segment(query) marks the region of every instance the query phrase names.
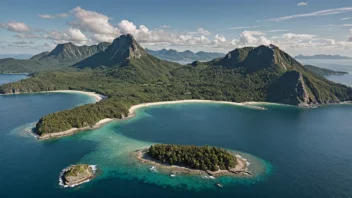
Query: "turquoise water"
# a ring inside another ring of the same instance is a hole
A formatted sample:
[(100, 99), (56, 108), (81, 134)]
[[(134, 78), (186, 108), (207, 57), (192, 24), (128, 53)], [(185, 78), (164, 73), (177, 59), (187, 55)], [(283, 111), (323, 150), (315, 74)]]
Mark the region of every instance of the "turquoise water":
[[(264, 105), (268, 110), (259, 110), (251, 108), (221, 104), (184, 104), (157, 106), (139, 109), (136, 117), (129, 120), (112, 122), (97, 130), (84, 132), (65, 138), (42, 141), (35, 140), (28, 132), (40, 117), (49, 113), (74, 107), (82, 104), (95, 102), (86, 95), (55, 93), (0, 96), (0, 160), (0, 197), (58, 197), (186, 197), (286, 197), (290, 198), (303, 197), (352, 197), (352, 155), (351, 151), (352, 127), (350, 120), (352, 113), (352, 105), (339, 105), (325, 106), (315, 109), (306, 109), (286, 106)], [(138, 149), (148, 147), (151, 143), (170, 143), (220, 146), (238, 152), (251, 162), (250, 168), (256, 175), (252, 178), (233, 178), (223, 177), (216, 181), (202, 179), (197, 176), (183, 176), (172, 178), (166, 175), (148, 172), (149, 165), (139, 163), (129, 154)], [(58, 175), (63, 168), (76, 163), (97, 164), (100, 168), (99, 175), (95, 180), (74, 188), (64, 188), (58, 185)], [(215, 182), (222, 182), (225, 188), (215, 188)]]

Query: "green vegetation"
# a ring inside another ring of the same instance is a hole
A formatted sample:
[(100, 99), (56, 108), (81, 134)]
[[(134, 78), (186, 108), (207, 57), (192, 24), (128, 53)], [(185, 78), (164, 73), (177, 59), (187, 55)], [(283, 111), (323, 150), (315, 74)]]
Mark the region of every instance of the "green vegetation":
[(287, 54), (274, 46), (260, 46), (256, 48), (249, 47), (232, 51), (223, 58), (207, 62), (195, 62), (189, 65), (182, 66), (176, 63), (160, 60), (146, 53), (130, 35), (124, 35), (115, 40), (106, 50), (77, 63), (74, 67), (68, 67), (58, 70), (35, 73), (29, 78), (16, 82), (0, 86), (0, 93), (10, 93), (33, 92), (57, 90), (74, 90), (93, 91), (110, 97), (98, 103), (86, 105), (72, 109), (51, 114), (40, 119), (36, 128), (39, 135), (67, 130), (73, 127), (81, 127), (92, 126), (100, 120), (106, 118), (121, 118), (127, 116), (129, 108), (133, 105), (142, 103), (190, 99), (201, 99), (238, 102), (253, 101), (262, 101), (275, 102), (294, 105), (302, 104), (306, 105), (330, 103), (351, 100), (352, 96), (352, 89), (344, 85), (334, 83), (317, 74), (313, 73)]
[(67, 176), (71, 176), (75, 177), (81, 174), (85, 174), (88, 170), (89, 173), (93, 173), (93, 171), (91, 167), (88, 166), (90, 165), (84, 164), (77, 164), (72, 166), (65, 172), (64, 176), (66, 177)]
[(317, 74), (320, 75), (324, 76), (325, 75), (340, 75), (349, 74), (348, 72), (336, 71), (328, 69), (318, 67), (311, 65), (305, 65), (303, 66), (312, 72)]
[(157, 144), (150, 147), (148, 151), (148, 156), (161, 162), (173, 165), (178, 165), (195, 169), (207, 170), (216, 171), (220, 169), (223, 170), (228, 170), (235, 167), (237, 163), (235, 156), (224, 149), (216, 147), (210, 146), (197, 146), (175, 145)]

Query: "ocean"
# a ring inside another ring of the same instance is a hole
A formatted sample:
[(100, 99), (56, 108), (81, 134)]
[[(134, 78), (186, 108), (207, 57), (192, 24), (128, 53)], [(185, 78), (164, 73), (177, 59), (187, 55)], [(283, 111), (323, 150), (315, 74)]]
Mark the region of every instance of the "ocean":
[[(0, 96), (0, 152), (0, 197), (49, 197), (53, 198), (66, 197), (84, 198), (95, 197), (218, 197), (226, 196), (237, 197), (283, 197), (287, 198), (308, 197), (352, 197), (352, 157), (351, 149), (352, 133), (352, 124), (350, 120), (352, 113), (352, 105), (333, 105), (310, 109), (277, 105), (264, 105), (268, 110), (262, 110), (241, 106), (222, 104), (178, 104), (146, 107), (138, 110), (136, 116), (129, 120), (111, 122), (96, 130), (83, 132), (64, 138), (40, 141), (31, 136), (29, 132), (35, 125), (39, 118), (47, 114), (85, 104), (94, 102), (93, 97), (77, 94), (51, 93), (49, 94), (32, 94)], [(173, 177), (149, 171), (150, 165), (138, 163), (131, 154), (137, 149), (146, 148), (154, 143), (169, 143), (219, 146), (237, 152), (249, 160), (254, 177), (219, 178), (215, 181), (204, 179), (199, 176), (183, 176)], [(94, 180), (73, 188), (65, 188), (59, 185), (58, 178), (61, 170), (70, 165), (78, 163), (86, 163), (99, 166), (99, 174)], [(223, 188), (215, 187), (218, 182), (224, 184)]]

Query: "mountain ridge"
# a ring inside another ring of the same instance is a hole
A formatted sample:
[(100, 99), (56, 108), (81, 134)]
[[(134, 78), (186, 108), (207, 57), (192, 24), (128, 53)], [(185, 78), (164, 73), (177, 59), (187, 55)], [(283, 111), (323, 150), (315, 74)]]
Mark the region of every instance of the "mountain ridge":
[(195, 53), (189, 50), (187, 50), (180, 52), (177, 51), (172, 49), (166, 50), (168, 49), (157, 50), (145, 49), (148, 53), (160, 59), (176, 62), (192, 62), (197, 60), (200, 61), (208, 61), (217, 58), (222, 57), (226, 54), (214, 52), (209, 52), (199, 51)]

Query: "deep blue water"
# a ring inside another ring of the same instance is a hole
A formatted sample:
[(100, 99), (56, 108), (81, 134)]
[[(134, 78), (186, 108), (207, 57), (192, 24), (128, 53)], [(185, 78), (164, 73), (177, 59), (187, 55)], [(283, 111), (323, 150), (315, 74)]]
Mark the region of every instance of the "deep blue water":
[[(59, 139), (39, 142), (29, 135), (28, 130), (41, 116), (64, 109), (68, 109), (81, 104), (93, 102), (93, 99), (83, 95), (55, 93), (57, 94), (37, 94), (0, 96), (0, 197), (49, 197), (53, 198), (66, 197), (176, 197), (286, 197), (290, 198), (305, 197), (352, 197), (352, 124), (349, 120), (352, 116), (352, 105), (334, 105), (311, 109), (269, 105), (266, 111), (237, 106), (214, 104), (193, 104), (171, 105), (145, 108), (138, 111), (137, 117), (127, 121), (113, 122), (99, 129)], [(162, 178), (136, 169), (140, 175), (135, 176), (128, 170), (134, 166), (125, 160), (124, 152), (149, 142), (156, 142), (205, 145), (206, 144), (219, 146), (251, 154), (271, 164), (271, 169), (268, 174), (257, 180), (239, 180), (222, 188), (202, 188), (188, 189), (193, 184), (178, 185), (175, 179), (175, 185), (169, 182), (172, 178)], [(97, 164), (103, 169), (101, 175), (91, 182), (71, 189), (63, 188), (58, 185), (58, 173), (67, 166), (79, 162)]]

